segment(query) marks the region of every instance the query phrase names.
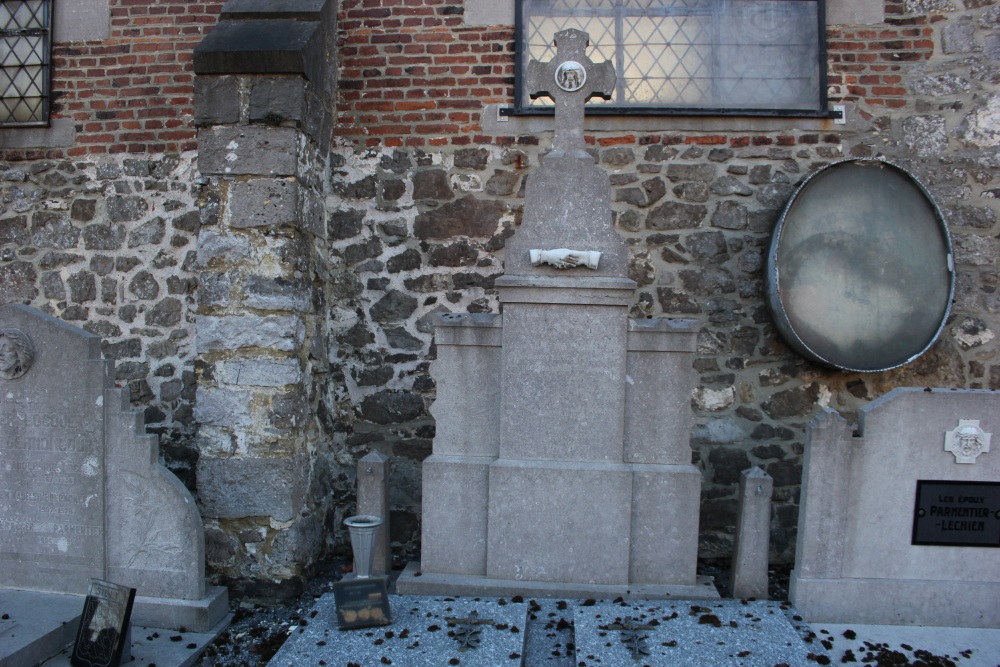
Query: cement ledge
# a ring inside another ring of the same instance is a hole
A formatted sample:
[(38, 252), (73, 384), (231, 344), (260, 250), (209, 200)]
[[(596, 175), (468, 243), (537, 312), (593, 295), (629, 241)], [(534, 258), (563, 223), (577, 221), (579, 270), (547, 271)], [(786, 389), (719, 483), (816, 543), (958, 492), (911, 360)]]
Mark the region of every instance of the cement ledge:
[(954, 627), (1000, 629), (1000, 583), (976, 581), (942, 581), (847, 578), (829, 579), (805, 578), (793, 570), (790, 581), (789, 598), (808, 623), (846, 623), (880, 625)]
[(521, 595), (531, 597), (577, 599), (589, 598), (610, 600), (620, 597), (627, 599), (660, 600), (710, 600), (721, 598), (710, 576), (697, 576), (697, 583), (693, 585), (633, 584), (612, 585), (491, 579), (484, 576), (425, 573), (421, 571), (419, 562), (410, 561), (396, 582), (396, 593), (400, 595), (493, 597)]

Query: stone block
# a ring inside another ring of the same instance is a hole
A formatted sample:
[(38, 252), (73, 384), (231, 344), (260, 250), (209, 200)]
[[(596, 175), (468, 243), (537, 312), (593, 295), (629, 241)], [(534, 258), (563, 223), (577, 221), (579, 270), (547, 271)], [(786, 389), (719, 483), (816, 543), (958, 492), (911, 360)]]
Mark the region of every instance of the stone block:
[(199, 150), (199, 170), (205, 175), (236, 175), (295, 176), (297, 165), (298, 132), (291, 128), (255, 126), (219, 126), (200, 129), (198, 134)]
[(279, 387), (287, 385), (298, 384), (302, 378), (302, 373), (298, 361), (294, 359), (235, 359), (224, 361), (217, 366), (217, 378), (223, 383), (233, 385), (271, 387)]
[(434, 454), (495, 457), (499, 454), (500, 428), (499, 424), (502, 317), (494, 314), (441, 314), (436, 318), (435, 339), (437, 347), (437, 359), (432, 363), (431, 372), (437, 386), (437, 397), (430, 410), (437, 424), (434, 442)]
[(310, 310), (312, 303), (312, 288), (310, 284), (299, 279), (269, 278), (261, 276), (249, 276), (245, 279), (243, 287), (245, 296), (244, 301), (245, 305), (252, 309), (304, 312)]
[(629, 320), (625, 399), (624, 462), (659, 464), (686, 464), (691, 463), (690, 432), (694, 422), (690, 406), (691, 393), (698, 379), (692, 365), (697, 335), (697, 323), (692, 320), (671, 320), (659, 318), (647, 320)]
[(832, 0), (826, 4), (826, 21), (828, 25), (867, 25), (883, 23), (885, 16), (883, 3), (866, 0)]
[(514, 0), (466, 0), (465, 5), (464, 21), (467, 26), (488, 26), (498, 25), (507, 26), (515, 24), (515, 17)]
[(359, 459), (357, 467), (357, 514), (362, 515), (379, 516), (383, 521), (377, 529), (373, 549), (373, 558), (370, 573), (374, 575), (384, 575), (392, 572), (392, 562), (390, 546), (391, 536), (389, 493), (389, 484), (391, 468), (391, 457), (379, 452), (370, 452)]
[(261, 458), (239, 457), (220, 458), (203, 456), (198, 459), (197, 472), (199, 498), (205, 515), (210, 517), (232, 519), (249, 517), (268, 516), (278, 521), (289, 521), (297, 517), (303, 506), (309, 474), (308, 458), (301, 454), (289, 457)]
[(195, 417), (198, 423), (232, 429), (249, 429), (253, 423), (251, 408), (251, 400), (254, 396), (253, 392), (247, 389), (231, 387), (218, 387), (199, 384), (196, 390)]
[(768, 570), (771, 503), (773, 480), (761, 468), (755, 467), (741, 473), (739, 492), (739, 505), (730, 580), (730, 588), (733, 598), (768, 599)]
[(498, 460), (490, 466), (487, 576), (500, 579), (553, 582), (588, 582), (598, 584), (625, 584), (629, 577), (629, 533), (631, 521), (632, 473), (629, 466), (600, 463), (579, 463), (548, 461), (510, 461)]
[(261, 77), (253, 79), (250, 95), (249, 115), (251, 121), (264, 121), (270, 123), (277, 123), (283, 121), (302, 121), (305, 111), (305, 80), (300, 75), (290, 77)]
[(444, 456), (434, 454), (423, 461), (422, 469), (422, 518), (421, 567), (428, 572), (467, 575), (486, 575), (487, 535), (489, 496), (489, 467), (492, 459), (480, 457)]
[(236, 124), (240, 119), (240, 101), (239, 80), (236, 76), (220, 75), (203, 75), (195, 78), (195, 92), (194, 115), (195, 124), (199, 126)]
[(503, 332), (504, 339), (501, 380), (500, 456), (507, 459), (621, 462), (624, 421), (626, 342), (623, 307), (581, 304), (546, 304), (514, 302), (504, 293)]
[(198, 74), (260, 74), (301, 73), (306, 71), (306, 58), (319, 31), (319, 21), (277, 20), (224, 20), (219, 22), (194, 50), (193, 59), (194, 71)]
[(694, 585), (696, 581), (701, 473), (693, 464), (679, 465), (637, 465), (633, 466), (629, 579), (630, 583)]
[(110, 33), (110, 5), (109, 0), (83, 0), (79, 2), (60, 4), (59, 10), (54, 13), (53, 21), (54, 42), (59, 43), (98, 41), (107, 39)]
[(272, 179), (262, 178), (234, 183), (231, 188), (229, 198), (230, 215), (229, 220), (230, 227), (239, 229), (255, 227), (279, 227), (285, 225), (295, 225), (297, 218), (299, 185), (292, 179)]
[(302, 344), (305, 334), (305, 327), (300, 317), (287, 315), (270, 315), (262, 317), (246, 315), (244, 316), (203, 316), (199, 318), (197, 333), (197, 348), (200, 353), (216, 350), (233, 350), (249, 347), (271, 348), (281, 351), (297, 350)]

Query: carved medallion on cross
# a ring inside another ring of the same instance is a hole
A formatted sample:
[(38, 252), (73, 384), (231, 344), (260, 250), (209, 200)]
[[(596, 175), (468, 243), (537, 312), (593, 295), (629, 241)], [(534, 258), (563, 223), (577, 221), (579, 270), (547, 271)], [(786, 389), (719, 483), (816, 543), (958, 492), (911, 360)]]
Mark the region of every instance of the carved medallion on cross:
[(616, 73), (612, 62), (595, 63), (586, 56), (586, 49), (589, 45), (589, 36), (584, 32), (573, 28), (556, 33), (554, 42), (557, 50), (555, 59), (545, 63), (533, 60), (528, 63), (527, 78), (528, 91), (532, 99), (547, 97), (555, 102), (555, 136), (553, 140), (553, 153), (585, 153), (583, 137), (584, 107), (587, 101), (593, 97), (610, 99), (616, 83)]

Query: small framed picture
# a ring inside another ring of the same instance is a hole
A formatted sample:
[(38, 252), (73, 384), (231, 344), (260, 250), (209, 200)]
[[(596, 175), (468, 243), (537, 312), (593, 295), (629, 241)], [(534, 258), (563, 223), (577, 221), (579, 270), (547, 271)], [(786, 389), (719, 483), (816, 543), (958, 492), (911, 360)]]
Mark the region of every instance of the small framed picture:
[(338, 627), (343, 630), (349, 629), (388, 625), (392, 624), (391, 613), (387, 590), (386, 579), (381, 577), (374, 577), (338, 582), (332, 585), (336, 603)]
[(80, 623), (71, 658), (72, 667), (118, 667), (124, 648), (136, 591), (135, 589), (104, 581), (93, 579), (88, 581), (88, 590)]

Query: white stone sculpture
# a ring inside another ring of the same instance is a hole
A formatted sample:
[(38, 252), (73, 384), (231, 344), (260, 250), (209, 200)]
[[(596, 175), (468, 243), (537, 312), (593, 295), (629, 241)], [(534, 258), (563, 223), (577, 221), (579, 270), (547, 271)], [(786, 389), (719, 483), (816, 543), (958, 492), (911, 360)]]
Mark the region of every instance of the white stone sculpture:
[(974, 464), (979, 455), (990, 451), (991, 434), (981, 430), (978, 420), (959, 420), (959, 424), (955, 429), (946, 432), (944, 450), (953, 453), (958, 464)]
[(602, 253), (597, 251), (579, 251), (562, 248), (551, 250), (542, 250), (534, 249), (530, 250), (531, 265), (536, 266), (545, 263), (561, 269), (583, 266), (592, 269), (597, 269)]

